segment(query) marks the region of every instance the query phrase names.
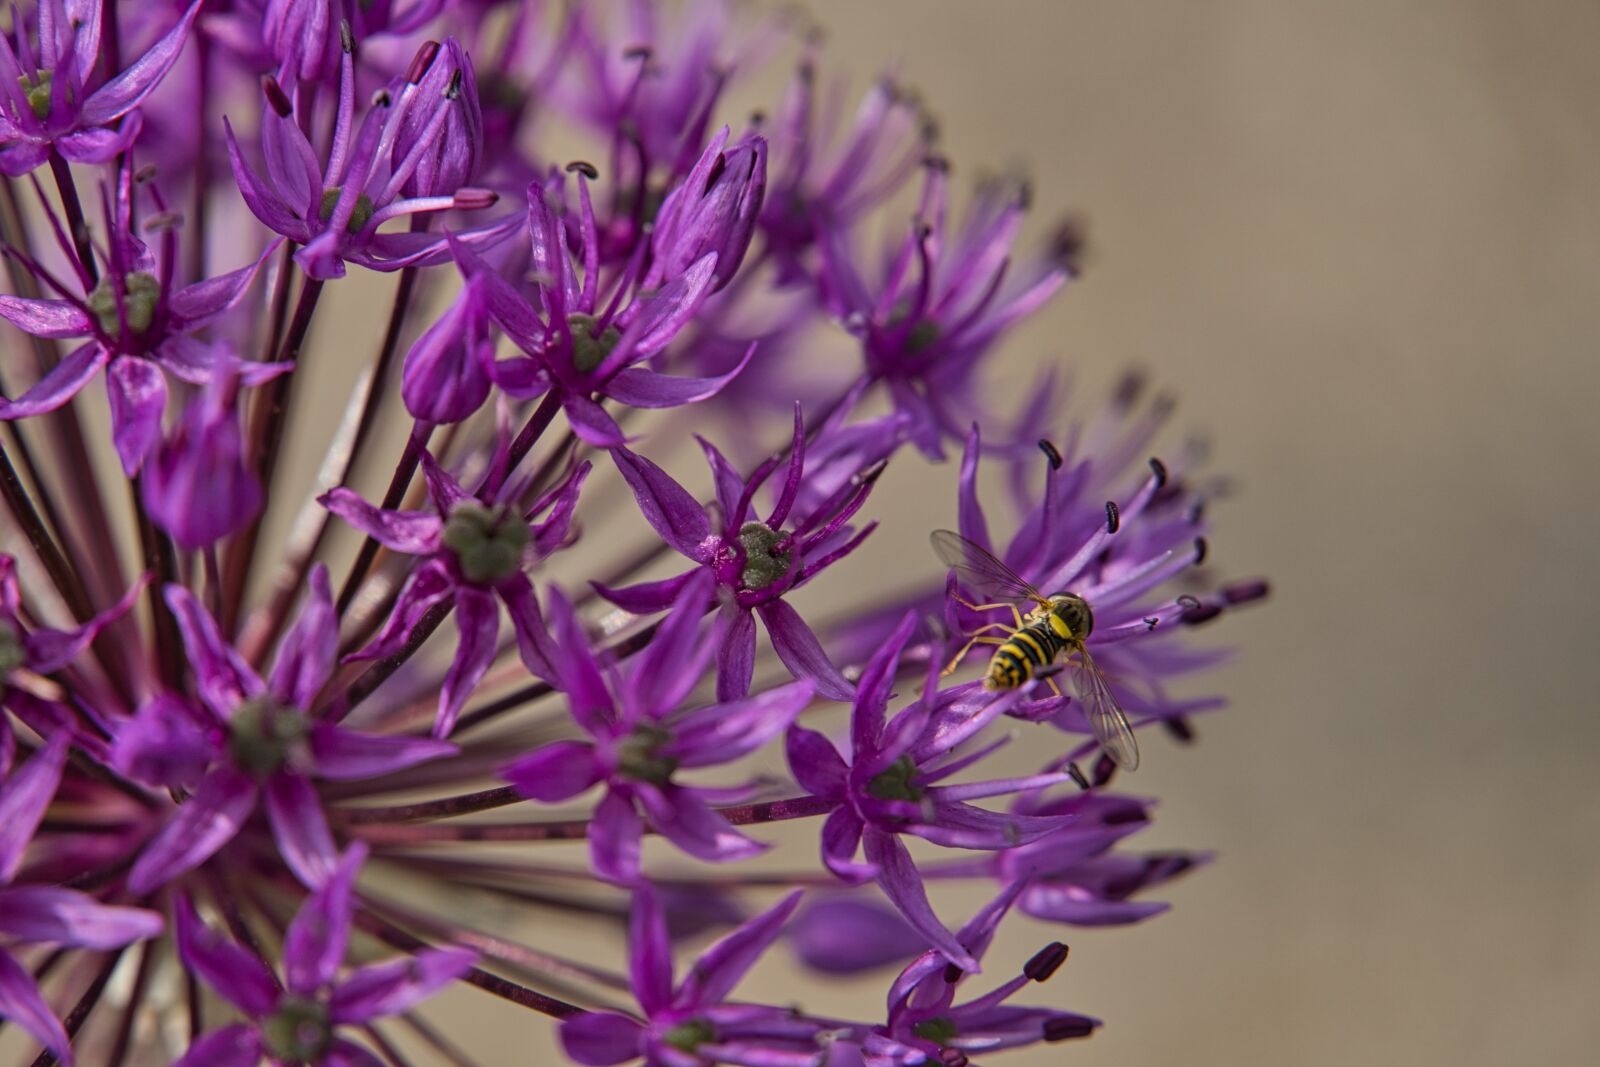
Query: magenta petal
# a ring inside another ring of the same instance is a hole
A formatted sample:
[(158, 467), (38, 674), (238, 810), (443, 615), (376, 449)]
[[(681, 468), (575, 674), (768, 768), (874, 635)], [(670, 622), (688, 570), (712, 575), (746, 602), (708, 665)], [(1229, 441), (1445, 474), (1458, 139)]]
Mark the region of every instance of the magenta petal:
[(128, 116), (115, 128), (107, 127), (75, 130), (56, 139), (55, 146), (63, 157), (72, 162), (84, 164), (104, 164), (126, 151), (135, 141), (142, 129), (143, 120), (139, 112)]
[(11, 420), (33, 416), (55, 410), (70, 401), (87, 383), (108, 357), (108, 353), (97, 343), (90, 343), (80, 347), (60, 362), (32, 387), (15, 400), (0, 399), (0, 420)]
[(628, 949), (630, 983), (638, 1003), (647, 1016), (654, 1016), (670, 1005), (672, 995), (673, 967), (672, 945), (665, 913), (660, 898), (647, 882), (634, 893), (629, 924)]
[(926, 941), (903, 920), (897, 912), (876, 902), (849, 896), (833, 896), (813, 903), (801, 912), (786, 934), (800, 959), (807, 967), (829, 974), (854, 974), (905, 961), (921, 953), (926, 947)]
[(255, 807), (259, 789), (251, 779), (230, 767), (218, 767), (203, 779), (195, 793), (182, 803), (175, 814), (142, 852), (130, 871), (127, 883), (132, 894), (142, 896), (205, 861), (235, 836)]
[(130, 110), (155, 88), (177, 60), (193, 21), (200, 9), (202, 0), (194, 0), (177, 23), (139, 58), (94, 93), (85, 102), (79, 119), (86, 126), (101, 125), (116, 119)]
[(179, 895), (174, 911), (176, 936), (180, 960), (207, 986), (248, 1016), (258, 1018), (269, 1014), (275, 1006), (279, 991), (276, 980), (266, 965), (253, 953), (218, 934), (200, 920), (187, 896)]
[(859, 847), (864, 829), (863, 821), (849, 807), (841, 807), (834, 810), (825, 821), (821, 835), (821, 855), (824, 863), (834, 875), (849, 884), (859, 884), (876, 877), (879, 873), (876, 864), (855, 862), (854, 857)]
[(23, 886), (0, 892), (0, 933), (24, 942), (37, 942), (97, 949), (118, 948), (135, 941), (160, 936), (165, 923), (159, 913), (138, 908), (105, 905), (85, 893), (53, 886)]
[(717, 677), (716, 692), (718, 700), (725, 702), (744, 698), (748, 693), (753, 680), (756, 644), (754, 614), (729, 600), (722, 610), (724, 627), (723, 639), (716, 656)]
[(39, 673), (49, 673), (66, 666), (95, 639), (106, 626), (120, 618), (130, 610), (147, 583), (147, 577), (142, 576), (134, 582), (117, 603), (92, 617), (81, 626), (71, 630), (61, 631), (45, 628), (36, 629), (23, 640), (30, 668)]
[(459, 748), (450, 742), (399, 735), (383, 735), (363, 733), (321, 721), (311, 727), (309, 746), (317, 778), (336, 781), (359, 780), (387, 775), (429, 761), (458, 754)]
[(337, 652), (338, 620), (334, 612), (327, 567), (319, 562), (310, 573), (310, 592), (293, 627), (283, 638), (276, 652), (269, 687), (275, 699), (294, 707), (308, 710), (332, 673)]
[(111, 415), (113, 441), (125, 472), (130, 478), (136, 473), (159, 438), (167, 397), (166, 377), (154, 363), (137, 357), (122, 356), (113, 360), (107, 369), (106, 382)]
[(594, 746), (584, 742), (565, 740), (547, 744), (511, 764), (501, 772), (501, 776), (514, 785), (523, 797), (544, 802), (556, 802), (569, 799), (587, 790), (605, 775), (595, 757)]
[(878, 885), (912, 925), (953, 964), (970, 974), (980, 971), (978, 963), (938, 919), (928, 901), (921, 877), (904, 846), (896, 836), (874, 829), (867, 829), (864, 841), (866, 859), (879, 868)]
[(249, 1025), (233, 1024), (195, 1039), (183, 1057), (173, 1063), (171, 1067), (258, 1067), (264, 1053), (257, 1030)]
[(456, 593), (456, 618), (460, 639), (455, 658), (446, 676), (440, 694), (438, 715), (433, 730), (435, 738), (448, 737), (461, 709), (488, 669), (496, 653), (496, 643), (499, 627), (499, 611), (496, 599), (487, 591), (461, 586)]
[(780, 598), (763, 604), (758, 608), (776, 653), (795, 678), (814, 681), (818, 695), (834, 700), (847, 701), (852, 699), (855, 691), (826, 655), (815, 635), (794, 609)]
[(311, 997), (335, 979), (348, 947), (355, 879), (367, 855), (367, 847), (358, 841), (349, 848), (328, 880), (304, 901), (287, 931), (282, 955), (285, 979), (289, 992)]
[(702, 568), (695, 571), (679, 593), (653, 639), (628, 670), (626, 691), (632, 706), (647, 715), (658, 718), (676, 709), (698, 682), (712, 654), (712, 643), (700, 637), (700, 623), (715, 586), (715, 580), (710, 571)]
[(575, 1063), (588, 1067), (612, 1067), (635, 1059), (644, 1054), (644, 1028), (635, 1020), (617, 1013), (591, 1011), (568, 1017), (560, 1022), (559, 1035), (564, 1051)]
[(143, 705), (134, 717), (119, 725), (110, 753), (111, 767), (121, 775), (146, 784), (165, 788), (190, 787), (200, 779), (216, 753), (216, 745), (196, 721), (203, 713), (187, 706), (178, 698), (169, 694), (159, 694)]
[[(608, 361), (650, 356), (667, 345), (694, 315), (714, 279), (717, 257), (715, 253), (708, 253), (646, 302), (639, 317), (632, 322), (626, 332), (635, 336), (632, 345), (626, 335)], [(624, 348), (632, 348), (632, 357), (621, 355)]]
[(448, 515), (457, 504), (467, 500), (471, 497), (450, 472), (444, 469), (427, 449), (423, 448), (420, 453), (420, 462), (430, 497), (440, 515)]
[(732, 862), (752, 857), (766, 851), (770, 846), (747, 837), (734, 828), (724, 816), (710, 808), (693, 790), (671, 785), (658, 787), (643, 782), (636, 787), (636, 794), (652, 826), (683, 851), (710, 862)]
[(281, 246), (282, 240), (278, 238), (269, 242), (255, 261), (241, 268), (180, 288), (171, 294), (168, 301), (168, 311), (188, 331), (207, 324), (233, 307), (241, 299), (266, 259)]
[(162, 592), (179, 628), (201, 698), (219, 718), (225, 721), (241, 703), (262, 693), (266, 687), (249, 666), (222, 637), (209, 613), (187, 589), (178, 585), (167, 585)]
[(678, 1010), (688, 1011), (721, 1004), (758, 959), (779, 935), (801, 899), (802, 891), (794, 891), (766, 912), (751, 919), (708, 948), (697, 960), (679, 989), (674, 1006)]
[(456, 584), (442, 562), (430, 560), (412, 572), (401, 589), (387, 621), (369, 645), (357, 652), (346, 656), (346, 662), (381, 658), (397, 652), (409, 641), (414, 630), (429, 611), (453, 592)]
[(396, 1014), (408, 1010), (467, 972), (474, 964), (476, 953), (465, 948), (449, 947), (422, 950), (414, 956), (359, 968), (335, 987), (330, 1004), (332, 1018), (339, 1023), (359, 1023), (381, 1016)]
[(594, 736), (609, 731), (615, 715), (612, 699), (581, 625), (568, 601), (557, 589), (551, 589), (549, 597), (549, 608), (555, 636), (559, 645), (559, 657), (554, 663), (560, 673), (560, 688), (566, 693), (569, 707), (579, 726)]
[(319, 503), (353, 527), (372, 537), (381, 544), (396, 551), (412, 555), (428, 554), (439, 549), (443, 521), (434, 513), (387, 510), (375, 507), (347, 488), (337, 487), (320, 497)]
[(640, 857), (643, 825), (630, 800), (614, 792), (609, 792), (595, 809), (589, 833), (592, 866), (596, 874), (608, 881), (621, 885), (631, 885), (638, 882), (640, 873)]
[(285, 863), (307, 888), (317, 889), (332, 875), (337, 863), (337, 852), (316, 790), (306, 778), (290, 772), (280, 772), (269, 781), (265, 789), (266, 808), (274, 838)]
[(555, 683), (559, 673), (554, 665), (558, 653), (548, 634), (531, 582), (524, 575), (518, 574), (496, 586), (496, 591), (504, 602), (517, 639), (520, 658), (528, 670), (548, 682)]
[(65, 1067), (69, 1067), (73, 1062), (68, 1038), (62, 1025), (42, 996), (31, 974), (25, 969), (4, 949), (0, 947), (0, 1018), (14, 1022), (41, 1044), (55, 1053)]
[(786, 734), (786, 756), (792, 773), (800, 785), (814, 795), (838, 801), (844, 798), (847, 787), (849, 769), (831, 741), (817, 731), (795, 726)]
[(24, 332), (43, 338), (61, 339), (87, 336), (93, 331), (88, 315), (76, 305), (65, 300), (45, 299), (30, 299), (0, 294), (0, 316)]
[(852, 760), (858, 764), (870, 759), (876, 754), (882, 741), (887, 705), (892, 693), (899, 657), (916, 624), (915, 613), (908, 612), (895, 630), (868, 662), (859, 680), (856, 700), (852, 715)]
[(684, 555), (698, 562), (706, 562), (711, 556), (711, 528), (703, 509), (697, 500), (653, 462), (619, 446), (611, 451), (612, 458), (633, 492), (646, 520), (668, 544)]
[(673, 740), (661, 749), (661, 754), (674, 758), (680, 767), (691, 768), (727, 763), (754, 752), (787, 728), (813, 697), (814, 687), (810, 681), (799, 681), (768, 690), (743, 700), (714, 705), (673, 720)]
[(612, 588), (597, 582), (590, 583), (599, 595), (627, 611), (637, 614), (648, 614), (665, 609), (699, 570), (690, 570), (674, 577), (655, 582), (646, 582), (622, 588)]
[(67, 755), (68, 737), (58, 732), (43, 751), (38, 752), (0, 786), (0, 886), (9, 884), (21, 863), (24, 850), (37, 829), (59, 784)]
[(562, 397), (562, 405), (573, 431), (584, 443), (600, 448), (614, 449), (623, 446), (627, 439), (613, 418), (596, 402), (578, 394), (570, 393)]
[(736, 366), (723, 375), (702, 378), (669, 376), (641, 367), (625, 368), (603, 386), (603, 391), (608, 397), (635, 408), (656, 409), (671, 408), (705, 400), (715, 396), (746, 367), (757, 346), (752, 343)]

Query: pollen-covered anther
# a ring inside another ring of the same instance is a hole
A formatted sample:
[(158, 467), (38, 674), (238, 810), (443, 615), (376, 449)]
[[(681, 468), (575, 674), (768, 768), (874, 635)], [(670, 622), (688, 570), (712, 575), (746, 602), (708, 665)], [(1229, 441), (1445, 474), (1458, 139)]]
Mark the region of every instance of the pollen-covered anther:
[(1107, 501), (1105, 507), (1107, 522), (1107, 532), (1111, 534), (1117, 533), (1120, 527), (1120, 510), (1115, 501)]
[(462, 575), (469, 582), (487, 584), (502, 581), (521, 571), (523, 553), (531, 541), (530, 530), (522, 518), (503, 507), (489, 507), (475, 500), (466, 500), (452, 507), (441, 536), (442, 541), (454, 554)]
[(1069, 953), (1068, 945), (1058, 942), (1052, 942), (1035, 954), (1023, 967), (1023, 974), (1032, 981), (1041, 983), (1050, 979), (1066, 961)]
[(577, 173), (592, 181), (599, 179), (599, 172), (595, 165), (585, 160), (575, 160), (566, 164), (564, 169), (568, 173)]
[(420, 82), (432, 66), (440, 50), (440, 43), (431, 39), (421, 45), (414, 56), (406, 76), (407, 82), (414, 85)]
[(787, 536), (759, 521), (750, 521), (741, 526), (737, 536), (746, 558), (740, 581), (746, 589), (759, 590), (767, 588), (788, 574), (792, 561), (792, 552), (786, 546)]
[(1058, 448), (1048, 439), (1042, 438), (1036, 443), (1047, 459), (1052, 470), (1060, 470), (1064, 462), (1063, 458)]
[(1150, 467), (1155, 477), (1157, 488), (1163, 487), (1167, 483), (1168, 477), (1168, 471), (1164, 463), (1158, 457), (1151, 457), (1148, 461)]

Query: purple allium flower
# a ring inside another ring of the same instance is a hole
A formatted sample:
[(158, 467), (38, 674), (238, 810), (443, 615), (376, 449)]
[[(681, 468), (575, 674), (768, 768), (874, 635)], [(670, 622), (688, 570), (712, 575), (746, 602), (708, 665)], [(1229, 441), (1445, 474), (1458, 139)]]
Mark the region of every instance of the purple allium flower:
[[(114, 949), (139, 940), (160, 936), (164, 925), (160, 915), (143, 909), (105, 905), (86, 893), (53, 885), (15, 884), (27, 845), (35, 834), (59, 786), (69, 747), (65, 733), (60, 733), (15, 771), (0, 766), (0, 890), (0, 934), (8, 943), (45, 944), (96, 949)], [(70, 1067), (73, 1061), (69, 1037), (40, 992), (33, 976), (5, 948), (0, 946), (0, 1018), (14, 1021)], [(9, 764), (10, 745), (4, 746)]]
[(681, 184), (668, 195), (657, 214), (651, 240), (653, 262), (642, 283), (647, 289), (659, 286), (666, 279), (680, 275), (707, 254), (716, 254), (715, 291), (727, 285), (739, 268), (752, 237), (765, 193), (767, 145), (764, 139), (752, 135), (731, 148), (726, 148), (730, 132), (725, 126), (713, 138)]
[(814, 681), (818, 694), (833, 700), (850, 700), (854, 689), (828, 657), (812, 630), (783, 597), (853, 551), (877, 525), (872, 522), (858, 532), (846, 525), (868, 498), (885, 455), (899, 442), (898, 425), (883, 421), (870, 427), (876, 440), (846, 454), (861, 464), (851, 471), (829, 463), (807, 478), (805, 428), (797, 405), (786, 474), (773, 507), (764, 521), (751, 517), (755, 495), (784, 461), (781, 454), (763, 463), (749, 479), (743, 479), (715, 446), (700, 438), (715, 483), (720, 527), (714, 530), (700, 502), (650, 460), (621, 446), (611, 452), (648, 522), (669, 546), (701, 566), (668, 580), (620, 589), (595, 586), (608, 599), (634, 613), (658, 611), (673, 599), (703, 570), (715, 575), (724, 628), (716, 659), (718, 699), (735, 700), (749, 692), (756, 656), (754, 615), (759, 614), (779, 658), (796, 678)]
[[(366, 734), (309, 717), (308, 711), (333, 672), (338, 637), (326, 570), (319, 566), (311, 574), (311, 593), (298, 620), (278, 648), (270, 677), (264, 682), (221, 636), (214, 620), (186, 588), (170, 585), (164, 592), (195, 670), (196, 693), (207, 714), (186, 737), (196, 746), (195, 763), (210, 763), (186, 800), (142, 851), (129, 874), (129, 889), (142, 895), (204, 862), (236, 836), (259, 803), (263, 803), (280, 853), (290, 870), (307, 886), (318, 887), (332, 874), (338, 857), (315, 782), (372, 778), (449, 755), (456, 747), (441, 741)], [(155, 702), (126, 724), (118, 737), (119, 763), (130, 768), (150, 765), (142, 750), (159, 745), (169, 760), (175, 735), (185, 736), (171, 721), (187, 705)]]
[(477, 955), (464, 948), (427, 949), (409, 957), (362, 966), (340, 978), (352, 928), (354, 882), (367, 853), (360, 843), (348, 849), (324, 884), (308, 896), (286, 931), (282, 956), (282, 980), (252, 950), (220, 937), (201, 920), (187, 896), (179, 899), (176, 922), (179, 954), (184, 963), (247, 1019), (197, 1037), (175, 1067), (253, 1067), (262, 1061), (318, 1067), (373, 1067), (380, 1062), (369, 1050), (337, 1033), (338, 1028), (359, 1026), (377, 1018), (404, 1013), (467, 972)]
[(564, 1020), (559, 1031), (563, 1047), (574, 1062), (589, 1067), (606, 1067), (642, 1059), (650, 1067), (726, 1064), (750, 1067), (812, 1067), (818, 1062), (817, 1035), (823, 1027), (784, 1008), (727, 1002), (727, 996), (777, 937), (801, 898), (797, 891), (769, 910), (745, 923), (703, 952), (679, 984), (674, 987), (671, 948), (663, 912), (653, 891), (643, 887), (634, 894), (629, 941), (629, 975), (643, 1020), (611, 1012), (588, 1012)]
[(165, 35), (114, 77), (91, 89), (101, 72), (103, 4), (95, 0), (41, 0), (30, 21), (17, 9), (14, 18), (15, 44), (0, 34), (0, 172), (13, 177), (29, 173), (57, 152), (59, 158), (80, 163), (106, 163), (129, 149), (141, 128), (135, 108), (155, 88), (177, 60), (202, 1), (194, 0)]
[(767, 848), (735, 830), (708, 802), (732, 802), (749, 793), (749, 789), (705, 789), (679, 784), (674, 777), (678, 770), (720, 765), (743, 757), (782, 733), (811, 699), (815, 687), (809, 681), (795, 682), (746, 698), (679, 713), (680, 705), (698, 682), (721, 639), (716, 630), (698, 633), (712, 577), (700, 571), (681, 591), (650, 645), (607, 686), (604, 665), (598, 661), (570, 606), (557, 592), (551, 595), (550, 610), (557, 640), (549, 655), (576, 720), (593, 741), (555, 741), (514, 762), (502, 773), (525, 797), (546, 802), (566, 801), (600, 782), (607, 786), (589, 834), (593, 867), (598, 875), (621, 884), (636, 884), (640, 873), (641, 817), (680, 848), (701, 859), (720, 863), (747, 858)]
[(426, 558), (410, 575), (383, 630), (354, 659), (377, 659), (392, 655), (407, 644), (426, 613), (437, 605), (453, 602), (460, 639), (455, 659), (439, 693), (435, 737), (447, 737), (467, 697), (482, 679), (496, 653), (500, 626), (497, 600), (506, 605), (526, 669), (548, 679), (558, 673), (545, 646), (548, 641), (535, 592), (524, 572), (528, 565), (554, 552), (568, 537), (571, 518), (590, 468), (587, 462), (576, 467), (558, 485), (521, 511), (495, 497), (485, 500), (470, 494), (424, 451), (422, 459), (434, 512), (397, 512), (374, 507), (346, 488), (335, 489), (319, 500), (325, 507), (392, 550)]

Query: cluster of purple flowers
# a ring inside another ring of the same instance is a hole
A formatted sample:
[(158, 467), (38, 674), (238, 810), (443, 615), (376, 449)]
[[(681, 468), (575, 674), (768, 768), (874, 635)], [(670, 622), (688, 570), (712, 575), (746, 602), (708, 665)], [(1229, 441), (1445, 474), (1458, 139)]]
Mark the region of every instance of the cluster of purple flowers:
[[(1207, 858), (1121, 848), (1149, 819), (1152, 801), (1119, 793), (1077, 694), (1040, 662), (1015, 689), (991, 690), (957, 648), (1013, 618), (916, 550), (900, 594), (863, 600), (842, 563), (877, 529), (873, 495), (887, 465), (963, 459), (949, 481), (961, 536), (1043, 591), (1072, 590), (1093, 609), (1093, 628), (1066, 657), (1091, 655), (1131, 724), (1184, 740), (1221, 699), (1182, 692), (1182, 678), (1219, 661), (1188, 630), (1267, 592), (1262, 581), (1220, 582), (1206, 563), (1201, 456), (1148, 457), (1171, 408), (1131, 377), (1087, 424), (1068, 425), (1051, 375), (1022, 412), (999, 415), (982, 391), (1001, 339), (1076, 276), (1074, 240), (1021, 250), (1030, 198), (1020, 182), (985, 183), (951, 217), (952, 171), (919, 97), (885, 77), (850, 112), (811, 27), (711, 0), (195, 0), (190, 4), (41, 0), (17, 7), (0, 42), (0, 318), (0, 504), (0, 1024), (27, 1033), (44, 1063), (404, 1067), (413, 1061), (473, 1063), (415, 1007), (456, 981), (549, 1017), (571, 1062), (669, 1067), (961, 1067), (996, 1050), (1090, 1035), (1098, 1019), (1010, 1000), (1066, 961), (1055, 940), (982, 993), (967, 992), (1007, 914), (1076, 927), (1138, 922), (1165, 908), (1138, 896)], [(780, 938), (820, 974), (899, 968), (878, 1019), (843, 1019), (738, 999), (735, 985)], [(473, 924), (481, 900), (627, 928), (626, 965), (572, 960)], [(791, 875), (741, 875), (740, 862), (774, 847), (762, 823), (815, 819), (817, 852)], [(727, 87), (772, 61), (795, 64), (784, 99), (748, 120), (724, 114)], [(336, 321), (327, 287), (392, 272), (386, 324)], [(326, 445), (310, 498), (296, 497), (278, 458), (304, 435)], [(367, 361), (335, 431), (315, 396), (324, 369)], [(959, 926), (936, 911), (929, 889), (958, 880), (992, 900)], [(1022, 733), (1045, 753), (1026, 774), (984, 772), (993, 756)], [(1010, 495), (1014, 520), (979, 503), (980, 466)], [(714, 926), (729, 928), (684, 970), (674, 947)], [(578, 136), (598, 162), (549, 159), (544, 146)], [(587, 841), (586, 866), (546, 859), (572, 839)], [(788, 775), (753, 774), (754, 757), (782, 752)], [(83, 391), (103, 371), (109, 420)]]

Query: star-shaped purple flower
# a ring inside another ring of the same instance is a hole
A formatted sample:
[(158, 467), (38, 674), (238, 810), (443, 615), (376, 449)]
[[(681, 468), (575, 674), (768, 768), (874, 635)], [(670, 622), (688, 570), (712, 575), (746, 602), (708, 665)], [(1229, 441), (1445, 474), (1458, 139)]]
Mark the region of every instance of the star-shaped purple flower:
[(256, 954), (216, 934), (200, 920), (187, 896), (180, 897), (175, 911), (179, 957), (206, 985), (233, 1005), (246, 1019), (198, 1037), (174, 1067), (254, 1067), (264, 1058), (272, 1063), (308, 1067), (381, 1067), (382, 1062), (370, 1051), (337, 1033), (337, 1029), (404, 1012), (467, 972), (477, 954), (459, 947), (426, 949), (413, 956), (360, 967), (340, 978), (352, 927), (354, 882), (367, 850), (359, 842), (348, 849), (327, 881), (307, 898), (286, 932), (282, 956), (282, 981)]
[(546, 745), (510, 765), (502, 774), (526, 797), (547, 802), (564, 801), (603, 781), (608, 792), (596, 809), (589, 835), (593, 868), (602, 877), (621, 884), (635, 884), (640, 874), (641, 812), (656, 829), (683, 850), (706, 861), (727, 862), (755, 855), (768, 847), (737, 832), (709, 803), (733, 803), (747, 796), (749, 789), (709, 789), (678, 784), (675, 771), (725, 764), (755, 751), (790, 725), (815, 691), (810, 681), (795, 682), (743, 699), (679, 713), (680, 705), (700, 680), (720, 639), (715, 629), (698, 634), (712, 576), (701, 571), (683, 590), (649, 645), (622, 668), (611, 671), (595, 656), (572, 609), (559, 593), (552, 593), (549, 606), (558, 644), (550, 657), (578, 724), (592, 736), (593, 741), (564, 740)]
[(441, 741), (367, 734), (310, 718), (308, 711), (336, 665), (337, 627), (326, 570), (320, 563), (311, 573), (311, 593), (297, 621), (279, 645), (270, 677), (264, 682), (222, 636), (210, 615), (186, 588), (169, 584), (164, 595), (181, 632), (204, 713), (197, 722), (181, 722), (186, 703), (169, 701), (151, 702), (118, 731), (116, 763), (129, 768), (159, 764), (146, 750), (154, 745), (169, 751), (176, 738), (187, 739), (197, 764), (210, 767), (135, 861), (128, 878), (130, 891), (143, 895), (207, 860), (238, 834), (259, 803), (263, 803), (279, 851), (291, 871), (307, 886), (319, 886), (332, 874), (338, 856), (314, 781), (357, 780), (380, 776), (456, 752), (455, 746)]

